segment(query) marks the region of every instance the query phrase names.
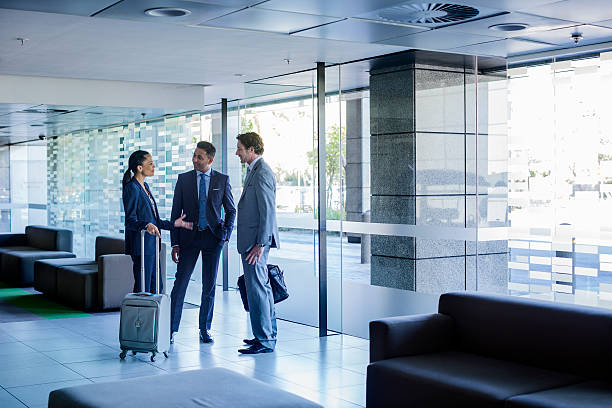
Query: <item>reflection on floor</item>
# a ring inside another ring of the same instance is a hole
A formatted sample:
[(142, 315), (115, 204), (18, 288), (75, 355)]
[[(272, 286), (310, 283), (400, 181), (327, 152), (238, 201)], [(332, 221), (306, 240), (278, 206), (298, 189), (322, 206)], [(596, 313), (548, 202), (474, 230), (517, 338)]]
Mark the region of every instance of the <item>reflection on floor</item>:
[(254, 356), (241, 355), (236, 351), (242, 345), (242, 339), (251, 336), (248, 318), (242, 307), (238, 293), (218, 291), (212, 332), (215, 341), (212, 345), (199, 343), (197, 331), (198, 309), (184, 309), (181, 328), (168, 360), (159, 355), (154, 363), (150, 362), (147, 355), (128, 356), (124, 362), (119, 360), (118, 338), (119, 312), (100, 313), (85, 317), (0, 323), (0, 407), (46, 407), (49, 392), (55, 389), (73, 385), (152, 375), (217, 366), (225, 367), (318, 402), (326, 407), (352, 407), (365, 406), (365, 373), (368, 360), (368, 340), (342, 335), (318, 338), (318, 329), (284, 321), (278, 321), (279, 332), (277, 348), (274, 353)]

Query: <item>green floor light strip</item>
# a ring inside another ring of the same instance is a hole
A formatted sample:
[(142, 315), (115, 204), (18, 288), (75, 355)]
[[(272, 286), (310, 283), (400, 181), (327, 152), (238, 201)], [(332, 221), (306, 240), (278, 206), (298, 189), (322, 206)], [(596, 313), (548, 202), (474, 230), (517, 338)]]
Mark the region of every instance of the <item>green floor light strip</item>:
[(4, 302), (20, 308), (36, 315), (48, 319), (58, 319), (90, 316), (90, 314), (78, 311), (52, 301), (42, 295), (29, 292), (23, 289), (7, 287), (6, 285), (0, 283), (0, 302)]

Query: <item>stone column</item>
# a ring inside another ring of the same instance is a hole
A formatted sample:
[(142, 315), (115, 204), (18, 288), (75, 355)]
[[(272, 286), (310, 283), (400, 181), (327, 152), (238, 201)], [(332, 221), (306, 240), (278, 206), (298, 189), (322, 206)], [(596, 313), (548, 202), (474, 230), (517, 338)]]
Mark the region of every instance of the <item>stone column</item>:
[[(472, 59), (454, 55), (418, 51), (410, 53), (403, 64), (371, 69), (370, 76), (371, 148), (371, 219), (375, 223), (407, 224), (437, 227), (471, 228), (476, 226), (476, 184), (474, 111), (475, 107), (473, 71), (468, 64)], [(476, 251), (475, 243), (457, 239), (429, 239), (378, 235), (372, 237), (372, 249), (371, 284), (429, 293), (439, 293), (470, 288), (475, 278), (473, 256)], [(479, 166), (484, 168), (484, 176), (479, 176), (479, 193), (480, 219), (485, 214), (488, 188), (486, 173), (487, 153), (486, 134), (479, 137)], [(505, 241), (479, 247), (478, 254), (503, 252), (506, 245)], [(479, 121), (479, 129), (486, 129), (486, 113)], [(486, 104), (486, 95), (478, 104)], [(493, 281), (500, 281), (499, 277), (493, 277)]]
[[(363, 221), (363, 215), (369, 208), (370, 184), (369, 167), (370, 169), (368, 118), (369, 112), (365, 112), (363, 108), (364, 100), (361, 98), (346, 100), (346, 206), (345, 204), (347, 221), (352, 221), (359, 222)], [(348, 243), (360, 243), (362, 235), (347, 233)], [(366, 116), (364, 119), (364, 112)]]

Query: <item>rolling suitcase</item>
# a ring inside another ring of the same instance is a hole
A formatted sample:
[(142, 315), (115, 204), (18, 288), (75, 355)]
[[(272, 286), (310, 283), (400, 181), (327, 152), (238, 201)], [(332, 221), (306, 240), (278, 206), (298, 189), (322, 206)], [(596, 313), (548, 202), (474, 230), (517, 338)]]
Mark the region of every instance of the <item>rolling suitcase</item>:
[(155, 258), (156, 294), (144, 292), (145, 269), (144, 262), (144, 240), (146, 231), (144, 229), (141, 233), (141, 292), (127, 294), (122, 302), (120, 312), (120, 327), (119, 336), (121, 351), (120, 358), (124, 360), (128, 351), (132, 351), (134, 355), (139, 352), (147, 353), (151, 352), (151, 361), (155, 361), (155, 355), (162, 352), (167, 359), (170, 346), (170, 299), (168, 295), (160, 293), (159, 246), (159, 237), (156, 235), (156, 254)]

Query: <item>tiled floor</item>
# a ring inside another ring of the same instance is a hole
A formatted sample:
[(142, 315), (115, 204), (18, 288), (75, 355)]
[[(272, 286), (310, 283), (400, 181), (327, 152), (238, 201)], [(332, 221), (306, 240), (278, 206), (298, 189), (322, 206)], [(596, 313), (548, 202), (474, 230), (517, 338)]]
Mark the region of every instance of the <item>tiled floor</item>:
[(180, 331), (168, 359), (158, 356), (155, 362), (150, 362), (148, 355), (140, 354), (133, 358), (129, 353), (124, 362), (119, 359), (118, 334), (119, 312), (96, 314), (90, 317), (5, 323), (0, 324), (0, 407), (46, 407), (49, 391), (67, 386), (152, 375), (217, 366), (233, 370), (318, 402), (326, 407), (352, 407), (365, 406), (365, 372), (368, 361), (368, 340), (341, 335), (318, 338), (318, 329), (285, 321), (279, 320), (277, 349), (274, 353), (254, 356), (239, 355), (237, 349), (243, 346), (242, 339), (251, 336), (249, 322), (236, 291), (224, 293), (218, 290), (212, 334), (215, 340), (213, 344), (201, 344), (198, 339), (197, 324), (198, 309), (185, 309)]

